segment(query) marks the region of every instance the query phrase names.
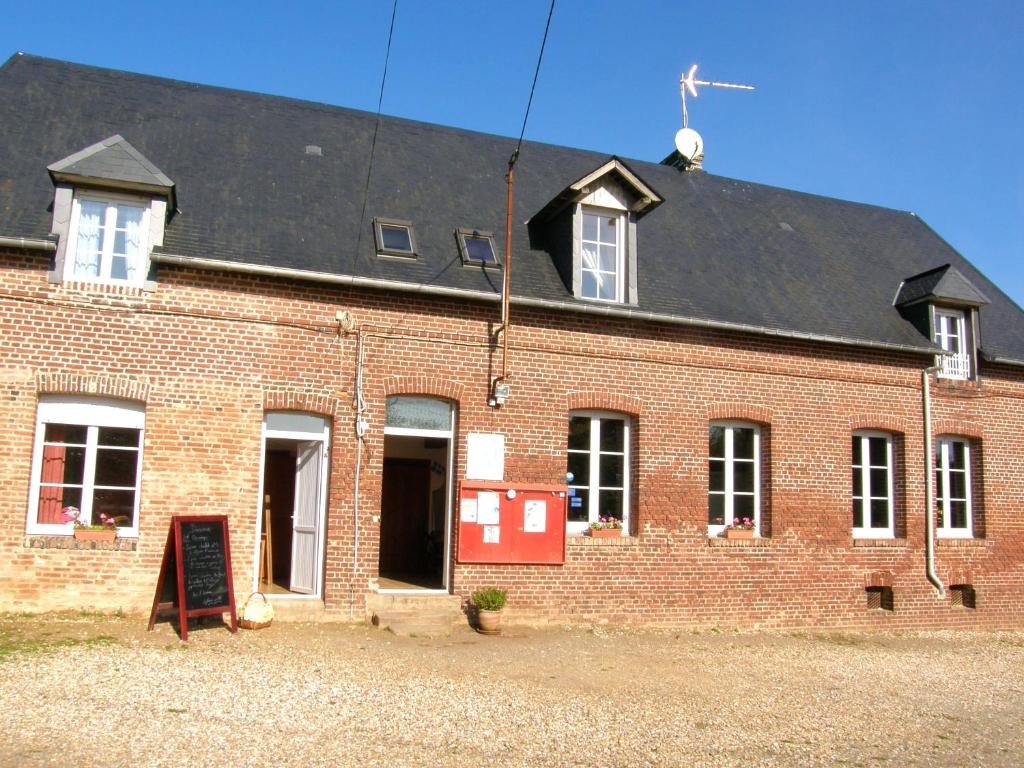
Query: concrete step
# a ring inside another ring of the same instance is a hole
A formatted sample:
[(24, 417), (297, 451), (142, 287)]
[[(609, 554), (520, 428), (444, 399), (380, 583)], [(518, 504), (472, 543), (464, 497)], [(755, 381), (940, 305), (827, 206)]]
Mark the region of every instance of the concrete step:
[(396, 635), (426, 637), (445, 637), (450, 635), (454, 626), (458, 623), (465, 622), (461, 598), (453, 595), (419, 595), (378, 593), (367, 596), (367, 609), (368, 617), (372, 624), (382, 629), (387, 629)]

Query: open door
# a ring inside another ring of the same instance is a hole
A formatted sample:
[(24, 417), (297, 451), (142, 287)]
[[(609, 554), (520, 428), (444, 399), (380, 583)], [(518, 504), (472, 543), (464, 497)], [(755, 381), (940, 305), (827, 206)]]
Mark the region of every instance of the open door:
[(298, 443), (297, 448), (295, 495), (293, 515), (290, 591), (303, 594), (314, 594), (316, 587), (317, 559), (318, 546), (321, 473), (323, 443), (310, 441)]

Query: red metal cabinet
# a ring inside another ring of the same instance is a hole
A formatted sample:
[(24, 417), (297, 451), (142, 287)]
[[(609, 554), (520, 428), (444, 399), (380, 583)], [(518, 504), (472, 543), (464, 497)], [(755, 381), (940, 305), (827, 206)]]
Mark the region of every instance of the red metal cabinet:
[(519, 484), (467, 480), (460, 483), (457, 513), (458, 541), (457, 559), (461, 563), (563, 564), (565, 560), (565, 537), (567, 488), (563, 485)]

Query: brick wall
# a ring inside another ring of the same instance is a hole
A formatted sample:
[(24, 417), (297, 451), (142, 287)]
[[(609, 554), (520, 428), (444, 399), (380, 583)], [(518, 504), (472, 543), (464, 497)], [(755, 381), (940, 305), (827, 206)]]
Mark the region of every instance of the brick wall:
[[(453, 589), (464, 596), (482, 584), (507, 587), (512, 618), (699, 626), (962, 627), (1020, 626), (1022, 611), (1015, 596), (1024, 578), (1020, 497), (1024, 460), (1019, 444), (1024, 375), (1014, 369), (983, 367), (981, 386), (938, 382), (933, 389), (934, 434), (960, 434), (974, 441), (976, 500), (983, 536), (964, 542), (938, 542), (939, 577), (976, 588), (976, 609), (953, 607), (949, 597), (939, 599), (924, 577), (924, 464), (920, 377), (928, 358), (681, 327), (658, 326), (513, 308), (514, 335), (509, 367), (512, 396), (500, 410), (486, 406), (490, 380), (502, 363), (489, 341), (499, 306), (163, 267), (155, 293), (46, 284), (44, 255), (0, 253), (0, 417), (6, 448), (0, 459), (0, 610), (145, 609), (150, 603), (171, 514), (229, 514), (235, 583), (242, 599), (252, 581), (263, 411), (292, 408), (332, 418), (324, 599), (329, 611), (341, 618), (363, 615), (363, 600), (376, 579), (385, 397), (394, 394), (429, 394), (457, 401), (455, 477), (464, 475), (467, 432), (500, 432), (506, 436), (506, 480), (551, 483), (564, 478), (567, 417), (574, 409), (607, 409), (633, 418), (632, 537), (617, 541), (570, 536), (565, 566), (453, 566)], [(139, 537), (102, 549), (79, 549), (65, 537), (25, 536), (36, 403), (40, 393), (89, 393), (144, 401), (146, 420)], [(712, 419), (739, 419), (762, 424), (764, 539), (730, 543), (707, 537), (707, 428)], [(896, 433), (897, 539), (854, 542), (850, 532), (850, 432), (871, 427)], [(363, 338), (368, 427), (361, 478), (358, 554), (353, 550), (355, 447), (352, 425), (357, 332), (339, 333), (335, 312), (351, 311)], [(867, 609), (867, 586), (892, 589), (892, 610)]]

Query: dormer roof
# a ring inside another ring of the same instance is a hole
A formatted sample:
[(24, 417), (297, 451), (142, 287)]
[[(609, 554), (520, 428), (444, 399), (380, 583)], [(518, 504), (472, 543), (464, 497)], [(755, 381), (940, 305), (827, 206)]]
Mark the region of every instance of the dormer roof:
[(962, 306), (978, 307), (990, 303), (989, 299), (979, 290), (957, 269), (950, 263), (903, 280), (893, 305), (902, 308), (921, 302), (931, 301)]
[(611, 180), (630, 197), (629, 210), (639, 215), (646, 213), (661, 203), (663, 199), (656, 191), (634, 172), (619, 158), (612, 156), (604, 163), (570, 184), (551, 200), (534, 218), (541, 222), (551, 218), (568, 205), (581, 201), (590, 195), (602, 182)]
[(47, 168), (54, 183), (82, 184), (107, 188), (144, 192), (168, 197), (168, 209), (174, 211), (174, 182), (154, 164), (118, 133), (51, 164)]

